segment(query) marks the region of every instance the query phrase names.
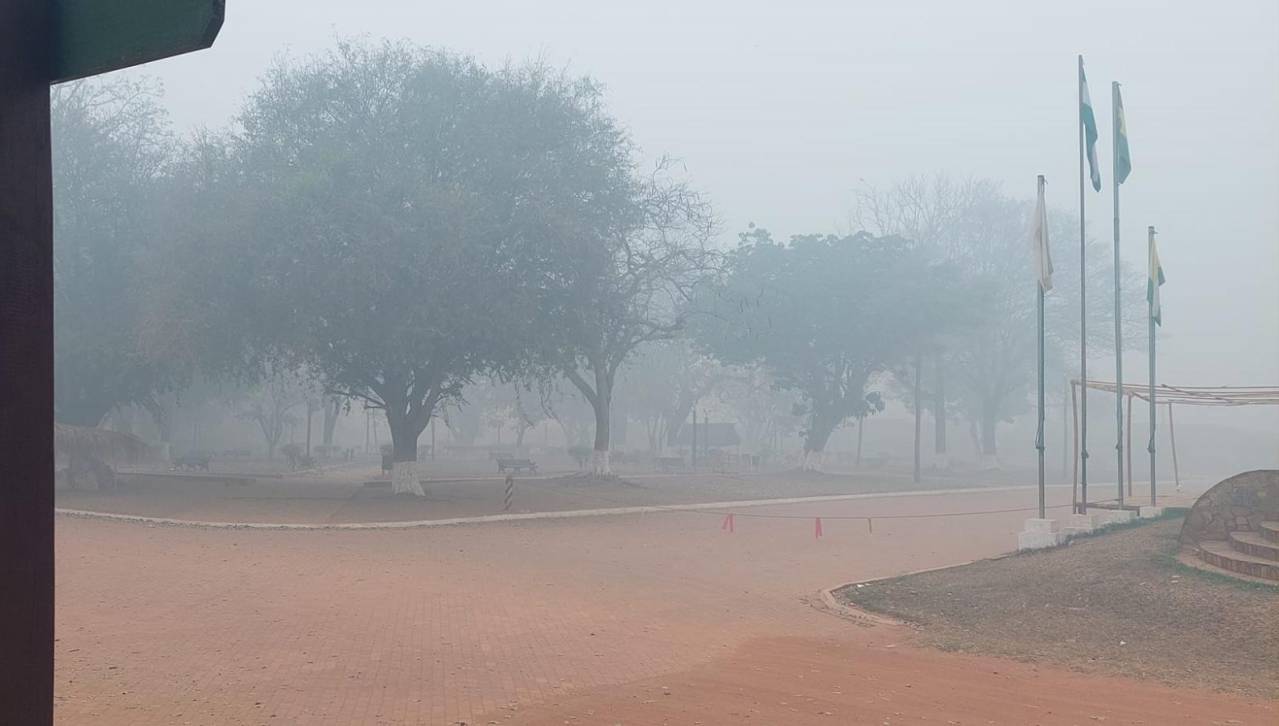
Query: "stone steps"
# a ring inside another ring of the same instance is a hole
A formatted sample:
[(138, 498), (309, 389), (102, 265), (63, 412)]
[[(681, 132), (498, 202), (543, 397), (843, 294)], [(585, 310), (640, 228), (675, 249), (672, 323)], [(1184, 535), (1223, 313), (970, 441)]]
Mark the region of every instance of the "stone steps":
[(1256, 556), (1236, 549), (1237, 541), (1232, 537), (1231, 541), (1209, 540), (1201, 541), (1198, 546), (1198, 556), (1204, 561), (1216, 567), (1246, 575), (1279, 582), (1279, 560)]
[(1258, 533), (1252, 532), (1239, 531), (1230, 533), (1230, 544), (1233, 549), (1240, 552), (1264, 559), (1279, 562), (1279, 542), (1271, 542)]
[(1263, 538), (1271, 542), (1279, 543), (1279, 522), (1270, 522), (1261, 522), (1259, 532)]

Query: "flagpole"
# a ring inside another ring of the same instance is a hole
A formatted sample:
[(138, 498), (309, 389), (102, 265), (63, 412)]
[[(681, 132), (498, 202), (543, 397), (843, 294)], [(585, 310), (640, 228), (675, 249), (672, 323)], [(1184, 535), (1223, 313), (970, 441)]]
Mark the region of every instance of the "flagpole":
[(1117, 481), (1118, 485), (1117, 502), (1121, 509), (1124, 503), (1124, 485), (1123, 408), (1122, 404), (1123, 388), (1121, 310), (1120, 301), (1121, 290), (1120, 269), (1120, 241), (1119, 170), (1118, 166), (1119, 148), (1119, 83), (1112, 81), (1112, 177), (1113, 199), (1114, 313), (1115, 337), (1116, 394), (1115, 402), (1116, 420)]
[[(1041, 270), (1036, 286), (1037, 290), (1037, 322), (1038, 332), (1037, 351), (1038, 355), (1037, 398), (1037, 425), (1036, 447), (1038, 455), (1038, 519), (1046, 519), (1045, 494), (1045, 438), (1044, 434), (1045, 418), (1045, 289)], [(1038, 198), (1043, 204), (1045, 185), (1045, 178), (1041, 173), (1038, 177)], [(1045, 229), (1041, 234), (1047, 234)]]
[[(1154, 295), (1148, 295), (1148, 364), (1149, 430), (1150, 436), (1148, 446), (1150, 461), (1150, 503), (1152, 507), (1156, 506), (1156, 420), (1157, 416), (1156, 399), (1156, 339), (1154, 309)], [(1155, 230), (1154, 226), (1148, 226), (1148, 260), (1153, 262), (1153, 253)], [(1147, 275), (1158, 284), (1152, 269)]]
[(1085, 132), (1082, 113), (1083, 105), (1083, 83), (1084, 75), (1082, 55), (1078, 55), (1078, 77), (1077, 81), (1079, 138), (1079, 184), (1080, 206), (1080, 313), (1081, 319), (1080, 336), (1080, 413), (1081, 425), (1080, 448), (1080, 488), (1081, 500), (1079, 506), (1079, 514), (1087, 512), (1087, 401), (1086, 306), (1086, 257), (1085, 204)]

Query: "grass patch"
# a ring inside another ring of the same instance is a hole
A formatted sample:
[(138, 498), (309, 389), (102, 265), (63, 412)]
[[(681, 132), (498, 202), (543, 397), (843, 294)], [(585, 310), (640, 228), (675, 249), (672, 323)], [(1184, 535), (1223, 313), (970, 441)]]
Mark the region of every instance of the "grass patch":
[(845, 602), (916, 624), (923, 642), (945, 650), (986, 653), (1018, 659), (1054, 663), (1082, 670), (1105, 672), (1272, 698), (1279, 697), (1279, 587), (1245, 582), (1184, 566), (1175, 559), (1183, 513), (1169, 512), (1162, 518), (1112, 527), (1100, 535), (1074, 539), (1068, 546), (845, 588), (835, 594)]

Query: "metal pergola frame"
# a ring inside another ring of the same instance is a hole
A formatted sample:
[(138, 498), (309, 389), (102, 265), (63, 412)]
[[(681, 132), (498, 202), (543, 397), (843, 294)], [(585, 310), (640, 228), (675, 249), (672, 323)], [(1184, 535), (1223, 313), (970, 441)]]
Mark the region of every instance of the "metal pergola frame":
[[(1266, 405), (1279, 405), (1279, 386), (1176, 386), (1158, 383), (1153, 388), (1155, 403), (1167, 405), (1169, 433), (1174, 475), (1177, 488), (1181, 486), (1179, 474), (1173, 414), (1174, 405), (1229, 407)], [(1150, 403), (1152, 387), (1147, 383), (1125, 383), (1121, 388), (1113, 381), (1087, 380), (1087, 389), (1121, 394), (1127, 400), (1127, 440), (1125, 448), (1128, 494), (1132, 496), (1132, 402), (1134, 398)], [(1079, 506), (1079, 417), (1076, 392), (1081, 383), (1077, 378), (1070, 381), (1074, 450), (1074, 467), (1072, 477), (1072, 504)]]

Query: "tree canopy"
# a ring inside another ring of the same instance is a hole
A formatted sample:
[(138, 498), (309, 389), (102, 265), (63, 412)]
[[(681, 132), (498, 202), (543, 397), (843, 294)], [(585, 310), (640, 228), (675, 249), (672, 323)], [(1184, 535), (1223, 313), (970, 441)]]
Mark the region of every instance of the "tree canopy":
[(401, 473), (394, 475), (396, 491), (422, 493), (411, 470), (418, 436), (443, 403), (458, 398), (464, 385), (480, 372), (518, 366), (526, 359), (548, 312), (561, 310), (569, 276), (616, 227), (633, 198), (629, 141), (602, 109), (598, 87), (587, 81), (568, 78), (537, 65), (491, 70), (466, 57), (405, 45), (344, 43), (326, 56), (273, 68), (249, 100), (227, 145), (237, 171), (223, 181), (234, 183), (251, 226), (239, 226), (226, 261), (248, 276), (258, 341), (276, 354), (304, 361), (322, 374), (330, 392), (359, 399), (386, 412)]
[(107, 82), (93, 80), (57, 86), (52, 93), (51, 120), (54, 142), (55, 416), (59, 421), (82, 426), (97, 426), (115, 406), (143, 402), (175, 385), (185, 369), (150, 348), (150, 330), (161, 313), (150, 293), (156, 272), (152, 259), (164, 241), (157, 219), (156, 191), (160, 189), (171, 158), (173, 140), (166, 116), (158, 103), (159, 88), (150, 82)]
[(804, 434), (807, 464), (815, 465), (832, 432), (847, 419), (868, 413), (867, 385), (872, 376), (919, 349), (929, 338), (955, 323), (957, 286), (951, 283), (947, 267), (929, 259), (918, 246), (901, 237), (878, 237), (865, 233), (846, 235), (799, 235), (786, 244), (776, 243), (765, 229), (755, 228), (741, 235), (741, 244), (730, 256), (729, 271), (719, 288), (701, 300), (705, 315), (698, 316), (698, 337), (704, 346), (726, 364), (763, 364), (778, 386), (801, 393), (807, 418)]

